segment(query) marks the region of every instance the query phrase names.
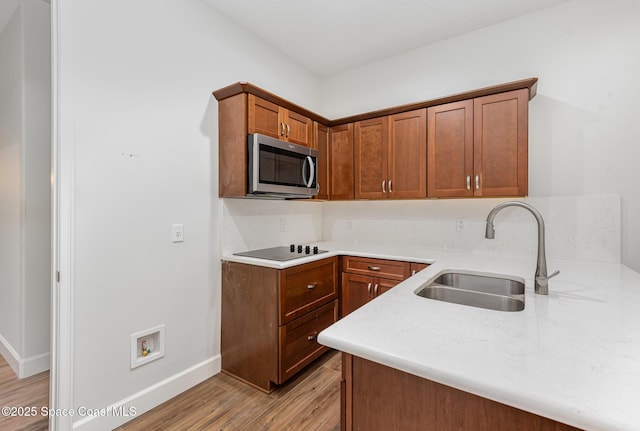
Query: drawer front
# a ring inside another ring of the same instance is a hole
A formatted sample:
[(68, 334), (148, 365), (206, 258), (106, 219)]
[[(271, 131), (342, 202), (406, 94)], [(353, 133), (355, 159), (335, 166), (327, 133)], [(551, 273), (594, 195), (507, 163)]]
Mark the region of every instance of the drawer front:
[(346, 256), (343, 259), (343, 271), (355, 274), (365, 275), (389, 279), (402, 281), (410, 276), (410, 264), (407, 262), (369, 258)]
[(280, 313), (279, 324), (283, 325), (307, 313), (321, 305), (325, 304), (338, 298), (338, 257), (334, 257), (280, 271)]
[(281, 348), (280, 352), (281, 356), (279, 385), (295, 374), (323, 353), (329, 349), (317, 342), (317, 336), (319, 332), (325, 329), (337, 320), (338, 304), (337, 299), (285, 325), (280, 327), (280, 344)]

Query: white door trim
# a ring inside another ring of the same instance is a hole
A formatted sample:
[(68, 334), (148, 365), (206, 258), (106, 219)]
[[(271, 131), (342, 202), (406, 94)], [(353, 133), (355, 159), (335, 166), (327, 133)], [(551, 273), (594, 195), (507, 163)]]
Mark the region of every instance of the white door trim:
[(51, 21), (52, 99), (52, 279), (51, 342), (50, 407), (55, 413), (50, 415), (49, 424), (50, 431), (67, 431), (72, 429), (74, 416), (62, 414), (67, 409), (73, 409), (73, 280), (74, 206), (73, 201), (75, 152), (73, 134), (73, 109), (62, 109), (66, 106), (71, 107), (68, 100), (73, 95), (64, 92), (64, 81), (61, 68), (64, 39), (61, 27), (64, 0), (51, 0)]

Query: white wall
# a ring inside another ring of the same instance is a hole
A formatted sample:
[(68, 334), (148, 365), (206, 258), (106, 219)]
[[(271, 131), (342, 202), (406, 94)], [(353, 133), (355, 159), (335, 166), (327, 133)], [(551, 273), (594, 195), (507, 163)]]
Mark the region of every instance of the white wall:
[(304, 244), (317, 242), (323, 240), (323, 202), (315, 201), (244, 199), (222, 199), (222, 208), (221, 254), (227, 254), (250, 250), (293, 244)]
[(39, 0), (23, 0), (0, 36), (0, 109), (0, 283), (0, 344), (4, 344), (4, 355), (21, 378), (49, 369), (51, 235), (50, 208), (51, 197), (50, 164), (51, 103), (50, 64), (50, 6)]
[[(534, 217), (526, 211), (519, 208), (506, 208), (495, 219), (495, 240), (484, 239), (487, 214), (499, 203), (506, 199), (477, 199), (472, 204), (463, 199), (440, 200), (355, 202), (351, 201), (325, 203), (323, 214), (323, 234), (325, 240), (346, 243), (395, 244), (418, 248), (454, 250), (478, 253), (489, 253), (496, 256), (507, 255), (529, 256), (534, 269), (537, 249), (537, 226)], [(540, 211), (545, 221), (546, 229), (546, 251), (549, 259), (574, 259), (590, 261), (620, 263), (620, 198), (616, 195), (599, 195), (601, 196), (545, 197), (518, 199), (528, 202)]]
[[(322, 113), (331, 118), (422, 100), (426, 100), (485, 86), (531, 77), (539, 77), (538, 94), (530, 103), (529, 188), (530, 196), (558, 196), (604, 194), (619, 194), (622, 199), (622, 262), (640, 271), (640, 201), (637, 182), (637, 162), (640, 158), (640, 124), (637, 120), (636, 106), (640, 93), (637, 77), (640, 73), (640, 58), (637, 54), (640, 43), (640, 3), (632, 0), (615, 0), (608, 2), (581, 0), (570, 2), (424, 47), (375, 63), (326, 78), (321, 81)], [(466, 201), (470, 211), (480, 204), (475, 201)]]
[(22, 144), (23, 140), (22, 129), (22, 59), (23, 55), (21, 41), (22, 25), (21, 14), (19, 9), (12, 17), (0, 35), (0, 212), (0, 299), (0, 338), (0, 350), (17, 374), (20, 354), (22, 350), (21, 323), (21, 303), (22, 281), (21, 276), (22, 226), (21, 222), (22, 206)]
[[(113, 0), (60, 0), (60, 73), (62, 93), (61, 124), (63, 145), (74, 150), (74, 190), (64, 197), (74, 200), (73, 233), (74, 358), (73, 373), (75, 407), (103, 408), (130, 397), (127, 403), (138, 408), (138, 412), (176, 394), (169, 380), (179, 380), (195, 368), (198, 380), (219, 371), (220, 249), (222, 205), (217, 197), (217, 103), (210, 92), (239, 80), (249, 81), (311, 109), (318, 106), (317, 77), (234, 25), (201, 0)], [(164, 358), (129, 370), (129, 335), (161, 324), (166, 325), (166, 352)], [(111, 429), (128, 418), (107, 417), (93, 420), (77, 417), (75, 426), (84, 429)], [(184, 223), (185, 243), (173, 244), (170, 239), (173, 223)]]

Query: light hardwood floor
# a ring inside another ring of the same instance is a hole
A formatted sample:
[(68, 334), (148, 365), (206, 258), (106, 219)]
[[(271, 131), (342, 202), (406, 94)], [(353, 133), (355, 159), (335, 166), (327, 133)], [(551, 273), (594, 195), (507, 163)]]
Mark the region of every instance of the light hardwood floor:
[(3, 357), (0, 355), (0, 408), (5, 407), (28, 407), (35, 408), (36, 416), (29, 416), (13, 417), (0, 414), (0, 430), (15, 431), (40, 431), (48, 429), (48, 416), (42, 416), (42, 407), (48, 407), (49, 399), (49, 373), (48, 371), (23, 379), (18, 379)]
[(168, 430), (193, 431), (200, 430), (223, 431), (258, 431), (262, 430), (283, 431), (340, 431), (340, 397), (341, 355), (337, 352), (329, 352), (295, 378), (272, 393), (266, 394), (224, 374), (219, 374), (187, 391), (120, 427), (115, 431), (135, 431)]

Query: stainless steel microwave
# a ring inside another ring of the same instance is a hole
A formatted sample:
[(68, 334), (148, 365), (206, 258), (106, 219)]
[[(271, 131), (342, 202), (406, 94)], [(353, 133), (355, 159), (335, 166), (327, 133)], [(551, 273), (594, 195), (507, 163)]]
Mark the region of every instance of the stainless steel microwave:
[(248, 135), (248, 195), (259, 197), (301, 198), (314, 196), (318, 194), (317, 165), (318, 152), (314, 149), (283, 141), (258, 133)]

